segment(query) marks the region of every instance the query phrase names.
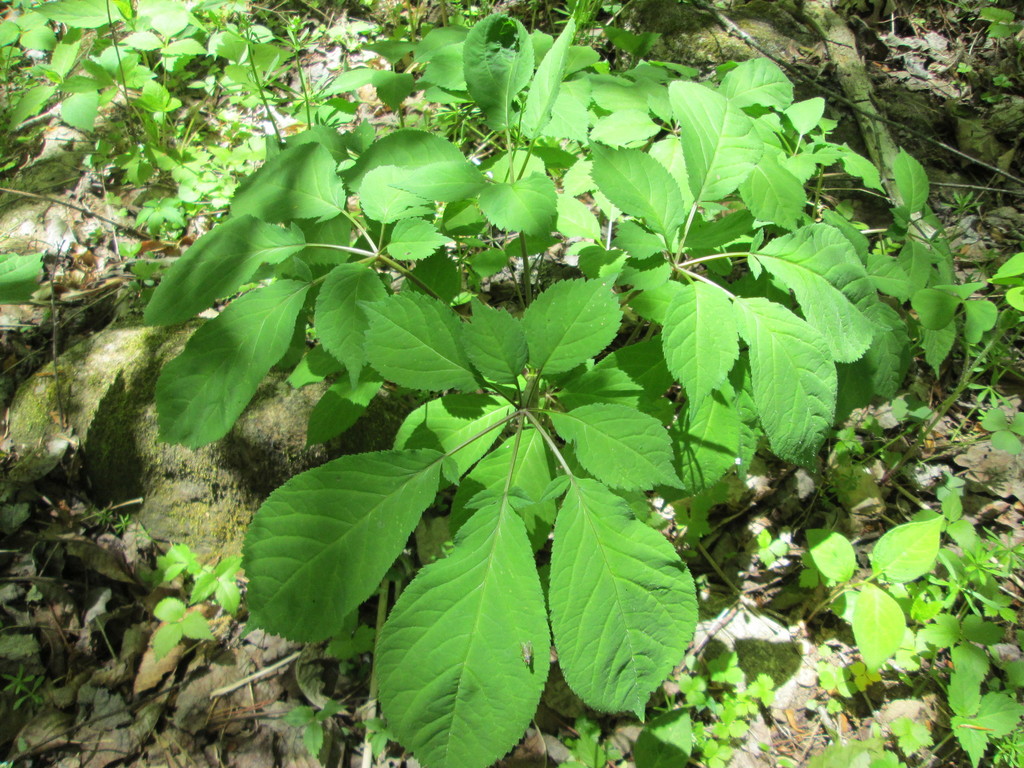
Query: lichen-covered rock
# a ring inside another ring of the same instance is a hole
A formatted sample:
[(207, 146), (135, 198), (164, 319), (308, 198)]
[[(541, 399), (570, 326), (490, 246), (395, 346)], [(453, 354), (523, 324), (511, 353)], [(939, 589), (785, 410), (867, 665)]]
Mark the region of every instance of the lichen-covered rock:
[[(59, 357), (56, 371), (49, 365), (23, 384), (16, 395), (10, 413), (11, 440), (18, 455), (32, 456), (68, 437), (79, 444), (81, 467), (93, 500), (98, 504), (117, 504), (141, 497), (137, 518), (155, 538), (175, 543), (184, 542), (198, 552), (237, 553), (251, 516), (270, 492), (293, 475), (341, 454), (390, 448), (397, 428), (409, 406), (381, 393), (360, 420), (341, 437), (327, 445), (306, 447), (306, 421), (325, 386), (311, 385), (296, 390), (286, 383), (284, 374), (271, 373), (227, 437), (197, 450), (160, 442), (154, 396), (156, 380), (164, 363), (179, 353), (197, 324), (176, 328), (122, 327), (103, 330)], [(61, 411), (69, 428), (62, 430), (58, 422)]]

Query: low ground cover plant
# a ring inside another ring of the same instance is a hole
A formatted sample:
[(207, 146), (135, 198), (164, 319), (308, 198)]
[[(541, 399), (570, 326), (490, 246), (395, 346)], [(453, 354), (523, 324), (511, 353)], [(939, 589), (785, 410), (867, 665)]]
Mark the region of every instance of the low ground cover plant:
[[(515, 745), (535, 713), (554, 653), (569, 686), (593, 709), (643, 714), (651, 693), (682, 659), (698, 618), (693, 580), (647, 504), (651, 491), (668, 500), (696, 495), (732, 471), (743, 472), (760, 446), (787, 462), (812, 465), (836, 420), (875, 396), (895, 396), (915, 349), (938, 368), (963, 330), (970, 344), (992, 330), (997, 317), (954, 281), (949, 250), (927, 205), (928, 181), (919, 163), (902, 153), (893, 180), (901, 198), (886, 236), (873, 245), (855, 225), (826, 206), (825, 171), (838, 168), (868, 188), (883, 189), (875, 167), (847, 147), (831, 143), (823, 99), (796, 100), (786, 74), (764, 59), (723, 68), (707, 83), (677, 65), (648, 61), (615, 73), (588, 47), (575, 45), (572, 21), (557, 38), (528, 31), (513, 18), (493, 14), (471, 28), (439, 27), (417, 41), (391, 41), (380, 48), (413, 64), (404, 74), (355, 69), (332, 86), (340, 93), (371, 83), (396, 111), (415, 88), (430, 104), (389, 132), (361, 123), (345, 133), (320, 125), (271, 146), (265, 165), (240, 186), (223, 221), (189, 248), (164, 277), (144, 313), (149, 324), (178, 324), (235, 295), (216, 318), (205, 323), (159, 377), (157, 396), (163, 439), (197, 447), (225, 436), (272, 366), (297, 368), (296, 379), (332, 381), (310, 420), (309, 441), (325, 441), (351, 426), (385, 382), (421, 394), (389, 451), (346, 456), (295, 477), (270, 496), (252, 521), (244, 551), (250, 624), (304, 642), (337, 636), (361, 603), (375, 593), (425, 511), (449, 514), (455, 539), (448, 555), (424, 567), (398, 599), (377, 639), (374, 666), (387, 729), (426, 766), (487, 766)], [(895, 629), (866, 650), (873, 671), (893, 652)], [(883, 590), (865, 584), (856, 611), (890, 608)], [(877, 565), (896, 584), (898, 562)]]

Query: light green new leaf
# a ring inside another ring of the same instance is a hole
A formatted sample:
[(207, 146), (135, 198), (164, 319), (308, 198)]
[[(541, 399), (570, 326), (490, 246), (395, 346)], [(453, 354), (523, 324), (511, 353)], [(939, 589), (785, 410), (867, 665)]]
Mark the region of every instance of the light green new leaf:
[(785, 110), (785, 114), (790, 120), (797, 131), (802, 135), (810, 133), (819, 123), (824, 114), (825, 100), (819, 96), (792, 104)]
[(434, 209), (432, 202), (401, 188), (402, 182), (408, 177), (408, 171), (397, 166), (385, 165), (373, 168), (363, 176), (359, 189), (359, 204), (366, 216), (381, 223), (390, 223), (403, 219), (432, 213)]
[(979, 766), (985, 753), (993, 739), (1001, 739), (1013, 733), (1024, 713), (1024, 707), (1011, 695), (1001, 692), (988, 692), (982, 698), (976, 715), (972, 717), (957, 716), (952, 718), (950, 724), (961, 745), (971, 758), (972, 764), (975, 768)]
[(826, 343), (814, 328), (780, 305), (763, 298), (737, 299), (743, 310), (744, 321), (740, 326), (740, 334), (748, 342), (755, 408), (773, 450), (779, 457), (797, 464), (807, 465), (813, 461), (833, 421), (837, 388), (837, 374)]
[(42, 268), (42, 253), (24, 255), (14, 254), (0, 254), (0, 304), (11, 304), (28, 302), (39, 286), (37, 282)]
[(940, 538), (944, 517), (937, 515), (929, 519), (902, 524), (888, 531), (876, 544), (871, 554), (872, 571), (892, 582), (904, 582), (911, 581), (933, 570), (939, 550)]
[(669, 97), (675, 117), (680, 127), (680, 133), (692, 195), (697, 202), (716, 201), (735, 191), (761, 158), (764, 143), (754, 132), (754, 126), (750, 118), (724, 96), (695, 82), (673, 81), (669, 87)]
[(591, 209), (576, 198), (565, 194), (559, 194), (557, 201), (557, 231), (567, 238), (580, 237), (600, 242), (601, 236), (601, 226)]
[(577, 458), (584, 469), (606, 485), (623, 490), (646, 490), (657, 484), (678, 485), (679, 481), (672, 468), (672, 448), (668, 433), (658, 420), (631, 407), (619, 404), (593, 404), (579, 407), (567, 413), (548, 413), (553, 425), (562, 438), (574, 444)]
[(569, 47), (573, 40), (576, 28), (575, 21), (570, 18), (556, 40), (546, 54), (538, 67), (526, 99), (521, 125), (521, 129), (528, 138), (536, 138), (551, 119), (552, 110), (559, 94), (561, 82), (565, 75)]
[(268, 497), (251, 522), (244, 545), (244, 568), (249, 584), (246, 598), (251, 624), (296, 641), (315, 642), (339, 633), (348, 615), (376, 590), (382, 578), (402, 550), (425, 508), (433, 502), (438, 487), (441, 455), (431, 449), (369, 453), (345, 456), (292, 478)]
[(586, 142), (589, 127), (593, 120), (593, 115), (589, 108), (591, 97), (591, 85), (588, 79), (584, 78), (563, 82), (553, 106), (550, 120), (542, 130), (544, 136), (559, 139), (569, 139), (582, 143)]
[(636, 109), (623, 109), (597, 119), (591, 130), (590, 137), (591, 141), (600, 142), (612, 147), (640, 146), (662, 129), (650, 119), (647, 111)]
[(691, 399), (701, 399), (722, 384), (739, 355), (736, 311), (727, 295), (720, 289), (702, 282), (697, 282), (679, 287), (671, 298), (663, 323), (662, 344), (667, 365)]
[(71, 94), (60, 104), (61, 114), (61, 119), (70, 126), (87, 133), (92, 131), (98, 114), (99, 100), (99, 94), (96, 90), (88, 92)]
[(327, 148), (317, 143), (303, 143), (289, 147), (267, 161), (260, 169), (241, 184), (233, 199), (231, 211), (234, 217), (250, 215), (265, 221), (277, 222), (295, 219), (317, 219), (323, 221), (345, 213), (347, 200), (344, 186), (336, 171), (336, 163)]
[(719, 391), (714, 391), (698, 399), (691, 398), (670, 429), (670, 438), (675, 448), (680, 477), (683, 482), (683, 490), (690, 495), (694, 495), (711, 486), (735, 466), (740, 453), (740, 413), (727, 394)]
[(846, 537), (840, 533), (821, 529), (812, 529), (807, 531), (808, 545), (808, 553), (815, 566), (823, 575), (837, 583), (843, 583), (851, 579), (856, 568), (856, 555), (852, 545)]
[(401, 425), (395, 438), (395, 449), (429, 448), (448, 453), (472, 440), (451, 457), (458, 476), (448, 478), (454, 482), (484, 455), (500, 435), (502, 430), (493, 427), (503, 422), (514, 408), (508, 402), (493, 395), (469, 393), (448, 395), (428, 401), (408, 415)]
[(765, 154), (746, 179), (739, 187), (741, 197), (755, 217), (762, 221), (772, 222), (785, 229), (792, 230), (798, 225), (807, 202), (807, 196), (802, 183), (791, 173), (779, 164), (775, 156), (771, 154)]
[(696, 626), (697, 610), (693, 580), (664, 536), (633, 518), (627, 503), (595, 480), (581, 479), (572, 484), (556, 519), (549, 588), (551, 622), (562, 671), (570, 687), (590, 706), (603, 711), (630, 711), (642, 718), (650, 694), (682, 659)]
[(466, 38), (463, 49), (464, 75), (470, 95), (483, 112), (490, 127), (496, 130), (504, 130), (513, 125), (514, 105), (518, 93), (530, 82), (534, 66), (533, 46), (529, 34), (520, 21), (501, 14), (492, 14), (475, 25)]
[(80, 29), (95, 29), (125, 20), (116, 4), (103, 0), (57, 0), (34, 7), (32, 11), (49, 20)]
[(893, 162), (893, 170), (894, 180), (898, 191), (903, 200), (903, 205), (907, 207), (911, 213), (922, 211), (927, 204), (929, 192), (929, 181), (923, 166), (914, 158), (902, 149)]
[(461, 323), (453, 311), (441, 302), (418, 293), (404, 293), (391, 296), (382, 301), (360, 304), (371, 320), (365, 339), (365, 351), (370, 364), (388, 379), (402, 386), (423, 390), (439, 390), (451, 388), (476, 389), (476, 379), (464, 350)]
[(565, 280), (554, 284), (541, 293), (523, 314), (523, 326), (528, 342), (530, 364), (550, 375), (567, 371), (601, 352), (614, 338), (618, 331), (622, 315), (618, 302), (608, 285), (599, 281), (577, 280)]
[(864, 583), (856, 595), (852, 621), (852, 629), (864, 663), (870, 672), (876, 671), (900, 648), (906, 629), (906, 621), (902, 610), (897, 602), (884, 591), (870, 583)]
[(478, 194), (487, 184), (485, 177), (475, 166), (464, 160), (438, 162), (412, 169), (404, 169), (401, 176), (392, 180), (392, 185), (428, 201), (450, 202), (471, 198)]
[(308, 283), (282, 280), (247, 294), (234, 301), (216, 318), (206, 323), (191, 337), (182, 353), (164, 366), (155, 389), (161, 440), (195, 448), (219, 439), (227, 433), (250, 400), (268, 371), (286, 352), (295, 331), (297, 318), (309, 287)]
[(641, 219), (651, 228), (669, 240), (687, 215), (693, 200), (684, 200), (681, 189), (667, 169), (652, 157), (636, 149), (612, 149), (592, 144), (593, 161), (591, 176), (601, 192), (605, 194), (612, 203), (626, 213)]
[(792, 83), (778, 65), (766, 58), (755, 58), (743, 62), (728, 72), (722, 80), (719, 93), (729, 99), (732, 104), (740, 108), (759, 105), (781, 111), (786, 109), (792, 104), (794, 88)]
[(528, 349), (526, 337), (521, 321), (507, 312), (488, 306), (475, 299), (472, 303), (473, 313), (472, 322), (462, 328), (466, 352), (473, 365), (486, 377), (497, 383), (514, 384), (522, 372), (528, 358)]
[(956, 296), (947, 291), (934, 288), (924, 288), (915, 292), (911, 297), (911, 304), (918, 316), (923, 327), (930, 330), (940, 330), (947, 327), (953, 320), (956, 311), (963, 302)]
[(152, 325), (169, 325), (183, 322), (212, 305), (214, 301), (232, 294), (253, 275), (261, 264), (275, 264), (302, 250), (306, 243), (298, 228), (286, 230), (257, 220), (248, 215), (220, 224), (197, 240), (165, 273), (144, 312), (145, 323)]
[(369, 321), (365, 313), (359, 306), (362, 301), (370, 303), (386, 299), (388, 295), (377, 273), (368, 266), (346, 262), (335, 267), (326, 277), (317, 298), (314, 318), (317, 331), (324, 348), (347, 368), (353, 385), (365, 363), (364, 340)]
[(479, 510), (460, 530), (451, 555), (425, 567), (401, 595), (379, 637), (375, 661), (382, 711), (394, 736), (428, 768), (486, 768), (503, 755), (519, 740), (534, 714), (548, 674), (550, 639), (542, 590), (524, 525), (505, 497), (498, 503)]
[(416, 260), (426, 258), (443, 246), (453, 241), (449, 238), (440, 234), (434, 225), (427, 221), (420, 219), (404, 219), (396, 223), (391, 239), (385, 249), (394, 257), (400, 260)]
[(364, 369), (362, 376), (354, 384), (349, 380), (339, 380), (326, 390), (310, 413), (307, 426), (307, 445), (311, 446), (325, 442), (341, 434), (354, 425), (380, 390), (383, 382), (371, 369)]
[(553, 181), (545, 174), (535, 173), (510, 183), (496, 183), (488, 185), (479, 195), (480, 209), (491, 223), (506, 231), (519, 231), (531, 235), (547, 235), (553, 230), (557, 214), (557, 195)]

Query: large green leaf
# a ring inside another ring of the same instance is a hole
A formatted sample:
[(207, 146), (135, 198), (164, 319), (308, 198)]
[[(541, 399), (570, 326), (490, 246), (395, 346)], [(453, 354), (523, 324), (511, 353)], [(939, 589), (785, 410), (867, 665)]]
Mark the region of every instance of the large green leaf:
[(259, 221), (251, 216), (243, 216), (220, 224), (197, 240), (166, 272), (144, 312), (145, 323), (153, 325), (168, 325), (183, 322), (212, 305), (214, 301), (235, 292), (264, 263), (275, 264), (302, 250), (306, 242), (297, 227), (287, 230)]
[(296, 281), (280, 281), (245, 295), (235, 301), (217, 317), (203, 325), (189, 340), (181, 354), (164, 366), (157, 383), (156, 394), (161, 439), (194, 448), (218, 440), (228, 432), (272, 366), (285, 354), (294, 335), (297, 317), (310, 285)]
[(562, 383), (559, 401), (566, 410), (572, 410), (583, 405), (598, 403), (615, 403), (630, 406), (666, 421), (670, 420), (674, 405), (664, 396), (672, 384), (673, 378), (666, 366), (660, 343), (655, 338), (626, 346), (609, 353), (591, 368)]
[(491, 223), (506, 231), (519, 231), (531, 235), (548, 235), (554, 227), (557, 214), (557, 196), (554, 184), (547, 175), (535, 173), (510, 183), (502, 182), (490, 184), (480, 193), (479, 200), (480, 209)]
[(473, 364), (484, 376), (495, 382), (513, 385), (522, 373), (528, 358), (527, 339), (520, 320), (507, 312), (487, 306), (478, 300), (473, 300), (473, 321), (463, 328), (463, 334), (466, 353)]
[(893, 176), (898, 191), (903, 199), (903, 203), (912, 213), (922, 211), (927, 204), (929, 192), (929, 181), (923, 166), (913, 157), (904, 150), (900, 150), (893, 163)]
[(900, 648), (906, 629), (906, 621), (904, 613), (895, 599), (871, 583), (863, 583), (856, 595), (852, 619), (852, 626), (855, 638), (863, 660), (869, 671), (874, 672)]
[(487, 184), (485, 177), (475, 166), (464, 159), (438, 162), (412, 169), (404, 169), (402, 177), (392, 182), (394, 186), (430, 201), (449, 202), (471, 198), (478, 194)]
[(441, 302), (418, 293), (403, 293), (372, 303), (360, 303), (371, 321), (365, 338), (365, 350), (369, 362), (388, 379), (403, 386), (424, 390), (439, 390), (451, 388), (476, 389), (476, 379), (463, 347), (461, 323), (453, 311)]
[(345, 263), (335, 267), (326, 277), (317, 298), (315, 313), (315, 325), (324, 348), (347, 368), (353, 384), (365, 364), (364, 340), (369, 321), (365, 313), (359, 306), (360, 302), (383, 301), (388, 295), (377, 273), (367, 266), (353, 263)]
[(375, 662), (382, 710), (394, 735), (428, 768), (487, 768), (519, 740), (534, 714), (548, 674), (550, 640), (542, 591), (525, 527), (506, 497), (476, 513), (460, 530), (451, 556), (426, 566), (401, 595), (379, 637)]
[(399, 186), (409, 173), (405, 169), (391, 165), (381, 165), (370, 170), (363, 176), (359, 189), (359, 200), (360, 206), (366, 216), (376, 221), (384, 223), (392, 223), (401, 219), (433, 213), (433, 203), (417, 195), (407, 191)]
[(415, 171), (426, 166), (450, 163), (465, 163), (466, 159), (459, 148), (439, 135), (416, 129), (400, 129), (377, 140), (362, 154), (352, 168), (345, 172), (344, 176), (351, 189), (359, 192), (364, 176), (375, 168), (389, 165), (399, 167), (405, 170), (414, 181), (417, 177)]
[(300, 642), (316, 642), (339, 632), (346, 617), (374, 592), (387, 571), (401, 552), (425, 508), (433, 502), (438, 487), (441, 454), (431, 450), (381, 452), (346, 456), (294, 477), (270, 495), (258, 511), (249, 528), (244, 547), (244, 566), (248, 582), (247, 600), (251, 624)]
[(576, 28), (575, 22), (570, 18), (538, 67), (531, 83), (523, 113), (521, 129), (527, 137), (536, 138), (551, 119), (552, 110), (559, 93), (561, 83), (565, 73), (569, 47), (573, 40)]
[(10, 304), (28, 302), (35, 291), (39, 286), (37, 281), (40, 275), (42, 267), (42, 253), (24, 255), (14, 254), (0, 254), (0, 304)]
[(666, 363), (691, 399), (701, 399), (722, 384), (738, 357), (739, 352), (736, 313), (728, 296), (720, 289), (702, 282), (681, 286), (672, 297), (665, 315), (662, 342)]
[(670, 429), (670, 437), (676, 449), (680, 477), (683, 482), (683, 488), (689, 495), (694, 495), (711, 486), (735, 466), (740, 453), (740, 413), (724, 392), (714, 391), (698, 399), (691, 398)]
[(668, 433), (658, 420), (631, 407), (617, 404), (593, 404), (579, 407), (567, 413), (550, 412), (549, 416), (560, 437), (574, 444), (579, 463), (597, 479), (611, 487), (626, 490), (645, 490), (657, 484), (678, 485), (679, 481), (672, 468), (672, 448)]
[(626, 502), (596, 481), (582, 478), (573, 483), (559, 511), (554, 534), (549, 591), (551, 623), (561, 668), (570, 687), (590, 706), (605, 711), (630, 711), (642, 718), (650, 694), (682, 659), (696, 626), (697, 610), (693, 581), (671, 545), (662, 535), (634, 519)]
[(602, 351), (614, 338), (618, 331), (622, 316), (617, 300), (608, 285), (597, 281), (577, 280), (565, 280), (554, 284), (537, 297), (524, 313), (523, 326), (528, 342), (530, 364), (548, 374), (553, 374), (568, 371)]
[(782, 111), (792, 105), (794, 88), (792, 83), (778, 65), (766, 58), (754, 58), (741, 63), (727, 73), (723, 79), (719, 91), (724, 96), (734, 105), (740, 108), (755, 106), (763, 106)]
[(655, 159), (637, 149), (611, 149), (593, 143), (592, 148), (593, 158), (592, 177), (601, 192), (605, 194), (612, 203), (626, 213), (642, 220), (650, 227), (668, 239), (685, 219), (692, 203), (692, 198), (684, 200), (681, 188), (666, 168)]
[(805, 465), (813, 461), (832, 423), (837, 389), (837, 374), (826, 343), (813, 327), (780, 305), (763, 298), (737, 299), (744, 315), (744, 322), (740, 324), (740, 333), (749, 345), (753, 397), (758, 416), (774, 452), (785, 460)]
[(233, 216), (251, 215), (264, 221), (277, 222), (295, 219), (317, 219), (321, 221), (336, 217), (346, 211), (346, 195), (344, 186), (336, 171), (336, 163), (328, 149), (317, 143), (301, 143), (286, 149), (267, 161), (262, 168), (243, 182), (233, 199), (231, 209)]
[(501, 14), (494, 14), (477, 23), (466, 38), (463, 49), (464, 75), (470, 95), (483, 112), (490, 127), (496, 130), (504, 130), (513, 125), (514, 103), (517, 95), (530, 81), (534, 67), (533, 44), (525, 27), (517, 20)]
[(496, 428), (488, 430), (502, 422), (514, 410), (508, 402), (492, 395), (472, 393), (458, 393), (433, 399), (416, 409), (406, 417), (395, 438), (395, 448), (430, 448), (447, 453), (461, 447), (451, 458), (458, 475), (449, 479), (455, 481), (483, 456), (499, 437), (501, 430)]
[(905, 582), (914, 580), (932, 571), (939, 552), (941, 531), (943, 527), (944, 519), (940, 514), (927, 519), (915, 521), (896, 526), (885, 533), (877, 543), (871, 553), (871, 563), (874, 574), (893, 582)]
[(697, 202), (716, 201), (736, 190), (760, 159), (763, 149), (763, 142), (754, 132), (753, 122), (740, 109), (721, 94), (695, 82), (674, 81), (669, 87), (669, 99), (679, 126), (692, 195)]
[(31, 10), (47, 19), (78, 29), (95, 29), (122, 21), (124, 17), (116, 4), (102, 0), (55, 0), (55, 1), (36, 6)]
[(395, 258), (401, 260), (413, 260), (426, 259), (443, 246), (453, 242), (450, 238), (440, 234), (433, 224), (422, 219), (403, 219), (395, 224), (390, 241), (385, 248)]
[(802, 182), (778, 163), (777, 157), (766, 153), (739, 188), (742, 199), (756, 218), (762, 221), (772, 222), (785, 229), (791, 230), (796, 228), (808, 200)]

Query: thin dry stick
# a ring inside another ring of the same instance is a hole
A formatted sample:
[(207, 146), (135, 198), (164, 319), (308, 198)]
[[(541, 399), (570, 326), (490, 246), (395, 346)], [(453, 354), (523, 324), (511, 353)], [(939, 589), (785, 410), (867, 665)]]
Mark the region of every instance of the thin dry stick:
[(82, 213), (112, 225), (122, 230), (142, 239), (148, 239), (147, 235), (131, 226), (125, 225), (96, 213), (86, 208), (64, 201), (58, 199), (21, 190), (0, 187), (0, 193), (4, 193), (16, 195), (64, 206)]
[(210, 698), (217, 698), (228, 694), (250, 683), (268, 676), (272, 674), (282, 667), (288, 665), (301, 655), (301, 651), (297, 651), (261, 670), (235, 682), (214, 690), (210, 694)]

